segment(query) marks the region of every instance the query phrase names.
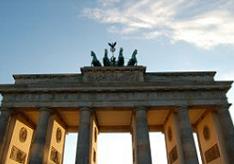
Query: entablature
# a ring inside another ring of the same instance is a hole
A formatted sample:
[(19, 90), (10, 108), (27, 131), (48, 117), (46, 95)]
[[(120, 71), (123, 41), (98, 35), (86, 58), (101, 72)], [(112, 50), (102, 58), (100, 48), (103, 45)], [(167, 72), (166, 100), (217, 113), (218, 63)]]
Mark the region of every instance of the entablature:
[(149, 73), (145, 72), (146, 67), (140, 66), (136, 66), (132, 67), (85, 67), (81, 68), (81, 74), (46, 74), (24, 75), (14, 75), (15, 80), (15, 84), (0, 85), (0, 92), (3, 96), (3, 104), (24, 106), (22, 104), (38, 105), (50, 103), (58, 105), (61, 104), (64, 106), (71, 104), (71, 106), (86, 104), (94, 104), (98, 105), (109, 104), (115, 104), (120, 107), (123, 102), (127, 106), (131, 106), (135, 104), (151, 105), (168, 104), (174, 105), (179, 101), (183, 101), (190, 102), (197, 105), (201, 103), (209, 104), (212, 100), (215, 103), (219, 101), (227, 101), (226, 94), (231, 87), (232, 81), (215, 81), (214, 78), (215, 72), (157, 72)]

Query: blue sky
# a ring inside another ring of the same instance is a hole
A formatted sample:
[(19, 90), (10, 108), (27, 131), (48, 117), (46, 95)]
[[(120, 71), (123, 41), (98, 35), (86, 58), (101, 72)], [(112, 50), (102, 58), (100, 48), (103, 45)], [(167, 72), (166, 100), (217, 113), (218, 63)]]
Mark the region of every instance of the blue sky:
[[(104, 48), (108, 48), (107, 42), (118, 41), (117, 47), (124, 47), (124, 56), (128, 59), (134, 49), (139, 49), (138, 60), (139, 64), (147, 66), (147, 71), (193, 71), (202, 70), (217, 71), (216, 80), (234, 80), (234, 67), (233, 63), (234, 55), (234, 0), (208, 0), (204, 1), (192, 0), (188, 1), (182, 0), (175, 1), (171, 0), (143, 0), (139, 1), (135, 0), (88, 0), (84, 1), (78, 0), (42, 0), (38, 1), (24, 0), (0, 0), (0, 83), (13, 83), (12, 74), (25, 73), (79, 73), (80, 67), (90, 65), (91, 58), (90, 51), (94, 50), (100, 60), (103, 56)], [(234, 88), (228, 94), (229, 102), (234, 103)], [(234, 118), (234, 109), (232, 106), (231, 113)], [(72, 136), (69, 142), (74, 142), (74, 136)]]

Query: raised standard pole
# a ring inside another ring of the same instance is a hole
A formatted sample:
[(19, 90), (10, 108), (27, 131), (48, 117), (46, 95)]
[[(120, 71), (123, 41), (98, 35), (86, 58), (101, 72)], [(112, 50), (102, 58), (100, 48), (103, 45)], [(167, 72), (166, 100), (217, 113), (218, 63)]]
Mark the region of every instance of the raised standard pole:
[(35, 133), (35, 138), (32, 145), (30, 161), (29, 163), (32, 164), (41, 164), (46, 163), (44, 156), (46, 152), (47, 147), (46, 146), (47, 133), (48, 129), (49, 121), (51, 115), (51, 111), (47, 108), (40, 108), (40, 111), (39, 118)]
[(223, 138), (225, 150), (226, 152), (226, 156), (229, 162), (229, 164), (232, 164), (234, 161), (234, 129), (232, 120), (228, 108), (229, 110), (229, 106), (228, 104), (220, 107), (219, 108), (217, 111), (217, 115), (221, 128), (221, 130)]
[(78, 137), (77, 147), (76, 158), (76, 164), (89, 164), (90, 160), (90, 154), (89, 156), (90, 151), (91, 137), (91, 123), (92, 111), (91, 109), (87, 107), (84, 107), (80, 109), (80, 121)]
[(184, 105), (178, 107), (177, 114), (178, 121), (179, 133), (181, 141), (182, 153), (183, 151), (184, 164), (199, 164), (197, 155), (196, 150), (195, 143), (193, 137), (193, 132), (191, 124), (189, 119), (188, 112), (188, 106)]
[(136, 109), (135, 107), (135, 112), (133, 120), (133, 138), (136, 140), (133, 142), (135, 145), (135, 149), (136, 149), (134, 153), (135, 155), (136, 164), (150, 164), (152, 163), (151, 154), (150, 144), (148, 127), (147, 120), (147, 112), (145, 107), (137, 107)]

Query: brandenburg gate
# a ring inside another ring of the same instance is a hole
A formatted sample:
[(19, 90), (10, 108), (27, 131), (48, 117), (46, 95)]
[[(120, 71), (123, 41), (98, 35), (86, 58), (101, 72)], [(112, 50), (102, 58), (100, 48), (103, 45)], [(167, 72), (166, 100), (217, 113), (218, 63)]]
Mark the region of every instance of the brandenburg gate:
[[(14, 75), (15, 84), (0, 84), (0, 91), (3, 97), (2, 102), (0, 120), (0, 164), (27, 164), (62, 164), (66, 132), (78, 132), (78, 138), (76, 156), (76, 164), (96, 164), (98, 134), (106, 132), (130, 132), (132, 136), (132, 142), (133, 164), (152, 164), (149, 136), (149, 132), (161, 132), (165, 134), (165, 140), (168, 164), (198, 164), (198, 156), (201, 156), (204, 164), (234, 164), (234, 129), (229, 110), (229, 105), (226, 95), (231, 86), (232, 81), (214, 81), (215, 72), (146, 72), (146, 66), (135, 66), (111, 67), (81, 67), (81, 73), (73, 74), (28, 74)], [(200, 154), (197, 154), (193, 137), (194, 132), (198, 135)]]

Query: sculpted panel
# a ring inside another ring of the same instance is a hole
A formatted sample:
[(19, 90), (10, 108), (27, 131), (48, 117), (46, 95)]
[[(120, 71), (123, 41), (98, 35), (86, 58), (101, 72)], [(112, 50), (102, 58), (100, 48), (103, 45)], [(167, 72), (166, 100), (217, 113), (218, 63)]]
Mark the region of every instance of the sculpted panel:
[(27, 129), (23, 127), (20, 129), (19, 138), (20, 143), (21, 142), (25, 142), (27, 138)]
[(173, 164), (178, 158), (178, 155), (176, 146), (175, 145), (169, 153), (169, 164)]
[(124, 72), (125, 73), (120, 72), (116, 72), (108, 71), (109, 72), (101, 73), (103, 72), (90, 73), (84, 76), (86, 82), (87, 81), (117, 81), (121, 82), (126, 81), (138, 81), (142, 78), (140, 78), (138, 72), (126, 72), (128, 73)]
[(15, 146), (13, 146), (11, 150), (10, 156), (10, 160), (11, 159), (21, 164), (25, 164), (26, 160), (26, 153), (21, 150)]
[(50, 160), (52, 161), (56, 164), (60, 164), (61, 162), (61, 154), (53, 147), (52, 147), (50, 155)]
[(219, 149), (217, 144), (215, 144), (215, 145), (208, 149), (205, 153), (205, 158), (207, 163), (208, 163), (220, 157), (220, 154)]

